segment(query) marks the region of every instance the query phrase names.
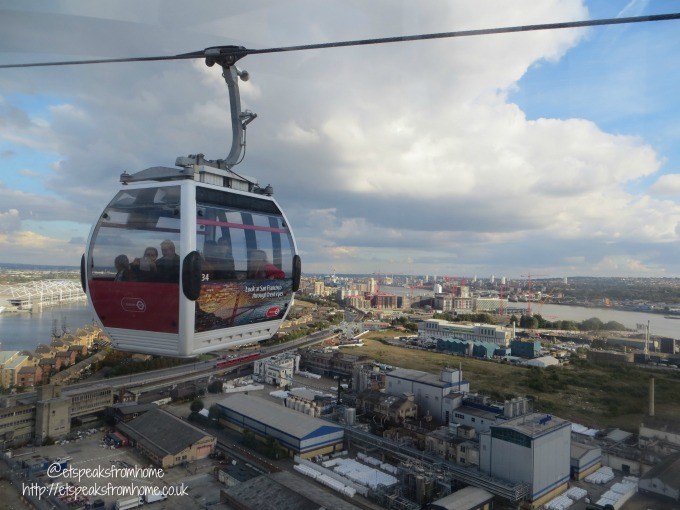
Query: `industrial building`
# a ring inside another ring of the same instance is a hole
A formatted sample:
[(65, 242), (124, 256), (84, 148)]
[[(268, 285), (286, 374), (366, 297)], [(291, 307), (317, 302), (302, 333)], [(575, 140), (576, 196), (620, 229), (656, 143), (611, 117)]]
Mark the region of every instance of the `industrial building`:
[(588, 361), (595, 363), (634, 363), (634, 354), (615, 351), (603, 351), (590, 349), (586, 355)]
[(647, 350), (650, 351), (659, 351), (658, 341), (651, 339), (648, 341), (644, 338), (613, 337), (609, 337), (606, 341), (608, 345), (628, 348), (643, 351)]
[(35, 430), (35, 421), (36, 409), (35, 405), (30, 404), (18, 405), (14, 396), (3, 396), (0, 402), (0, 440), (2, 443), (3, 450), (10, 446), (23, 444), (29, 441), (33, 438)]
[(439, 457), (462, 465), (475, 466), (479, 465), (479, 449), (477, 444), (474, 440), (475, 435), (475, 431), (464, 427), (452, 426), (441, 427), (427, 434), (424, 439), (424, 443), (425, 451), (433, 453)]
[(532, 404), (529, 399), (522, 397), (517, 397), (503, 403), (492, 402), (489, 398), (483, 395), (471, 394), (465, 396), (454, 410), (451, 416), (450, 425), (470, 427), (475, 430), (478, 434), (489, 431), (492, 425), (505, 422), (506, 420), (532, 413)]
[(571, 466), (570, 475), (573, 480), (581, 480), (598, 469), (602, 466), (602, 451), (600, 447), (572, 441), (571, 446), (571, 459), (570, 464)]
[(248, 430), (263, 438), (273, 437), (291, 454), (306, 458), (341, 450), (345, 433), (343, 428), (266, 400), (242, 394), (236, 394), (227, 398), (218, 404), (221, 414), (219, 421), (241, 432)]
[(214, 451), (217, 439), (196, 427), (158, 408), (149, 411), (126, 423), (122, 422), (118, 423), (116, 427), (139, 451), (145, 455), (156, 465), (165, 469), (188, 462), (206, 458)]
[(533, 413), (490, 426), (490, 431), (480, 435), (480, 469), (483, 473), (510, 481), (528, 483), (530, 487), (528, 499), (536, 506), (542, 504), (561, 492), (566, 488), (570, 475), (570, 463), (571, 423), (560, 418), (538, 413)]
[(678, 351), (678, 343), (676, 339), (670, 338), (660, 338), (659, 341), (659, 351), (663, 353), (672, 354), (676, 354)]
[[(654, 446), (654, 448), (664, 454), (680, 452), (680, 421), (653, 416), (646, 416), (640, 426), (639, 431), (639, 441), (642, 446)], [(653, 407), (650, 403), (651, 410), (653, 413)], [(653, 393), (651, 397), (653, 400)], [(650, 389), (650, 392), (654, 391)]]
[(323, 508), (337, 510), (357, 510), (362, 508), (342, 499), (339, 495), (326, 491), (319, 486), (289, 472), (283, 471), (282, 472), (265, 475), (254, 478), (222, 490), (220, 496), (220, 502), (226, 504), (231, 508), (236, 508), (242, 510), (278, 510), (285, 509), (308, 510), (315, 510)]
[(313, 416), (317, 417), (332, 411), (333, 406), (337, 399), (337, 397), (331, 394), (305, 388), (294, 388), (286, 392), (288, 396), (284, 398), (284, 405), (288, 408)]
[(322, 375), (331, 377), (336, 376), (352, 378), (355, 367), (364, 364), (370, 360), (368, 357), (351, 355), (332, 350), (312, 349), (306, 349), (301, 352), (301, 363), (308, 371)]
[[(71, 391), (67, 394), (62, 394), (62, 388), (54, 385), (44, 385), (37, 388), (37, 398), (35, 416), (35, 440), (41, 444), (46, 438), (58, 439), (68, 434), (71, 429), (71, 420), (77, 417), (95, 413), (111, 406), (113, 402), (113, 391), (111, 387), (103, 384), (94, 384), (91, 386)], [(70, 389), (65, 386), (64, 391)]]
[(253, 376), (257, 381), (274, 386), (283, 387), (292, 383), (294, 373), (299, 371), (300, 356), (290, 352), (286, 352), (281, 354), (255, 360), (253, 372)]
[(407, 369), (397, 369), (387, 372), (385, 392), (391, 395), (413, 394), (421, 416), (429, 416), (443, 423), (448, 423), (453, 407), (450, 399), (444, 398), (451, 393), (469, 393), (469, 382), (463, 379), (461, 370), (450, 368), (443, 368), (439, 376), (422, 371)]
[(540, 341), (535, 341), (517, 340), (518, 339), (511, 341), (511, 351), (513, 356), (515, 356), (527, 359), (532, 359), (538, 357), (540, 351), (542, 347)]
[(650, 493), (664, 497), (676, 502), (680, 502), (680, 454), (675, 454), (670, 456), (643, 475), (639, 481), (639, 490), (642, 492)]
[(385, 388), (386, 380), (386, 371), (382, 369), (374, 363), (365, 363), (367, 364), (355, 365), (353, 375), (353, 387), (354, 391), (359, 392), (369, 389), (372, 390), (380, 390)]
[(430, 504), (426, 510), (491, 510), (494, 495), (483, 489), (474, 487), (466, 487), (453, 493)]
[(413, 394), (405, 394), (400, 396), (390, 395), (374, 390), (366, 390), (357, 394), (357, 410), (361, 413), (367, 413), (379, 416), (383, 419), (394, 424), (400, 424), (409, 419), (415, 419), (418, 415), (418, 408)]
[(452, 338), (440, 339), (436, 341), (437, 350), (445, 352), (480, 358), (492, 359), (495, 356), (501, 356), (505, 354), (500, 352), (502, 349), (495, 343), (491, 342), (467, 340)]
[(421, 341), (435, 341), (439, 339), (457, 339), (493, 343), (501, 347), (508, 347), (510, 342), (515, 337), (513, 329), (494, 325), (485, 324), (465, 325), (438, 319), (429, 319), (418, 323), (418, 336)]

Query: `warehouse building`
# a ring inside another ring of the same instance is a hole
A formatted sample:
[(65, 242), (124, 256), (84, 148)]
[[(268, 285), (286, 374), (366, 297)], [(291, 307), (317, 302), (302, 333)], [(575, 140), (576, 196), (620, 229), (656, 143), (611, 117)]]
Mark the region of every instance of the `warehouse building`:
[(669, 498), (676, 502), (680, 502), (680, 454), (676, 454), (669, 457), (643, 475), (639, 481), (639, 489), (641, 492), (650, 493)]
[(589, 362), (602, 364), (615, 363), (634, 363), (634, 354), (615, 351), (611, 351), (589, 350), (586, 355)]
[(220, 502), (231, 508), (237, 508), (241, 510), (314, 510), (321, 509), (344, 510), (358, 510), (366, 507), (360, 507), (349, 501), (345, 501), (338, 495), (325, 490), (318, 485), (310, 482), (290, 472), (283, 471), (281, 472), (260, 476), (221, 490), (220, 497)]
[(543, 504), (566, 488), (570, 475), (570, 461), (571, 425), (568, 421), (549, 415), (533, 413), (490, 426), (490, 431), (480, 435), (480, 471), (491, 476), (515, 482), (527, 482), (530, 487), (528, 499), (536, 506)]
[(306, 458), (342, 450), (344, 437), (344, 429), (324, 421), (263, 399), (241, 394), (235, 394), (218, 403), (221, 413), (219, 421), (241, 432), (248, 430), (263, 438), (273, 437), (292, 455), (296, 455)]
[(156, 465), (165, 469), (188, 462), (206, 458), (213, 452), (216, 444), (216, 438), (167, 412), (157, 408), (149, 411), (126, 423), (119, 423), (116, 427), (139, 451), (151, 459)]
[(602, 466), (602, 453), (601, 448), (594, 445), (589, 445), (573, 441), (571, 444), (571, 470), (570, 475), (573, 480), (581, 480), (598, 469)]
[(511, 342), (511, 351), (513, 356), (529, 359), (537, 358), (539, 354), (542, 347), (540, 341), (536, 340), (528, 340), (530, 341), (516, 339)]
[(428, 506), (428, 510), (490, 510), (492, 507), (493, 495), (485, 490), (477, 487), (466, 487), (432, 503)]
[(559, 366), (559, 360), (552, 356), (544, 356), (532, 359), (531, 359), (526, 362), (526, 365), (541, 368), (546, 368), (550, 366)]

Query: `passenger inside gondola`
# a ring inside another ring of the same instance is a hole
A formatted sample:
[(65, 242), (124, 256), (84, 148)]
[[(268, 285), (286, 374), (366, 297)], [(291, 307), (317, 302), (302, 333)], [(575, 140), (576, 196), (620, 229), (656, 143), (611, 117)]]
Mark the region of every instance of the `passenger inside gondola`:
[(125, 254), (121, 254), (116, 257), (114, 261), (116, 272), (114, 279), (115, 282), (128, 281), (133, 280), (133, 274), (130, 267), (130, 263), (128, 258)]
[(248, 279), (281, 279), (285, 278), (285, 273), (278, 267), (268, 262), (266, 253), (262, 250), (250, 250), (248, 258)]
[(179, 272), (180, 258), (176, 251), (175, 244), (170, 240), (164, 240), (161, 244), (162, 257), (156, 261), (156, 265), (159, 281), (175, 283), (179, 281)]
[(232, 280), (236, 278), (234, 260), (229, 245), (221, 239), (217, 243), (213, 241), (206, 241), (204, 247), (204, 258), (205, 262), (203, 272), (208, 275), (210, 280)]
[(132, 270), (140, 281), (150, 281), (156, 279), (157, 273), (157, 267), (156, 262), (158, 258), (158, 250), (154, 247), (146, 247), (142, 258), (135, 258), (131, 264)]

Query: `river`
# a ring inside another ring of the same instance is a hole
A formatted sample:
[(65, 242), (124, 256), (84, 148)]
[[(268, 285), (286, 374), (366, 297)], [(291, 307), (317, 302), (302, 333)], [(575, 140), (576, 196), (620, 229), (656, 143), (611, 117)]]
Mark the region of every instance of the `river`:
[[(540, 305), (532, 304), (532, 313), (541, 315), (546, 319), (551, 321), (560, 320), (571, 320), (579, 322), (595, 317), (599, 318), (603, 322), (616, 321), (631, 329), (636, 329), (638, 324), (642, 324), (646, 326), (649, 320), (650, 334), (677, 339), (680, 339), (680, 319), (668, 319), (661, 314), (627, 311), (608, 308), (593, 308), (573, 306), (544, 304)], [(526, 305), (523, 303), (511, 303), (511, 305)]]
[[(660, 314), (619, 310), (608, 308), (596, 308), (562, 305), (540, 304), (532, 303), (532, 313), (541, 315), (548, 321), (565, 320), (571, 320), (579, 322), (595, 317), (599, 318), (603, 322), (615, 321), (634, 331), (639, 323), (646, 326), (649, 320), (650, 334), (659, 336), (680, 339), (680, 319), (669, 319)], [(392, 286), (385, 286), (380, 289), (385, 292), (404, 296), (409, 294), (409, 288)], [(433, 296), (433, 291), (429, 289), (413, 289), (413, 296)], [(511, 302), (509, 308), (526, 308), (527, 304)]]
[(54, 324), (56, 319), (57, 330), (61, 332), (64, 327), (73, 334), (79, 328), (93, 323), (94, 315), (84, 301), (76, 303), (71, 303), (59, 306), (44, 307), (40, 310), (30, 312), (12, 313), (0, 313), (0, 350), (28, 350), (33, 351), (41, 343), (49, 345)]

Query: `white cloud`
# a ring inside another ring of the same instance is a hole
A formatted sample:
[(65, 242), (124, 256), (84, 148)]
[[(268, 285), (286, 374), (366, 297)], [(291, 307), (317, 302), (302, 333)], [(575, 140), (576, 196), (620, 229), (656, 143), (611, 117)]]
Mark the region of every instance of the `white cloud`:
[(15, 209), (10, 209), (5, 212), (0, 212), (0, 234), (6, 234), (9, 232), (17, 230), (20, 226), (19, 210)]
[(680, 197), (680, 173), (673, 174), (668, 174), (660, 176), (652, 186), (650, 186), (650, 192), (658, 196), (671, 197)]

